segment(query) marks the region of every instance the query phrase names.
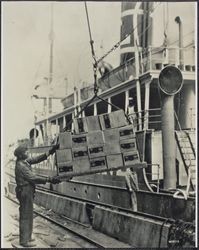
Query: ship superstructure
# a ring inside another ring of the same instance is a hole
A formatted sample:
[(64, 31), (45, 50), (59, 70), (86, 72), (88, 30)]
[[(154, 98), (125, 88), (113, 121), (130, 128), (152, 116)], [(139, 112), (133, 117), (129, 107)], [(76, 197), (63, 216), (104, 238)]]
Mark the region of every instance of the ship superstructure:
[[(161, 101), (158, 86), (158, 79), (160, 71), (167, 65), (174, 65), (183, 71), (184, 84), (180, 92), (175, 96), (175, 100), (176, 158), (179, 168), (178, 185), (182, 186), (186, 185), (187, 180), (186, 167), (184, 167), (187, 157), (191, 158), (193, 166), (193, 175), (194, 177), (195, 151), (195, 61), (194, 54), (193, 33), (186, 44), (188, 46), (178, 47), (184, 43), (181, 41), (174, 46), (170, 37), (173, 38), (168, 26), (163, 37), (161, 46), (155, 47), (152, 46), (152, 40), (157, 43), (157, 38), (154, 34), (153, 25), (154, 21), (153, 12), (158, 8), (158, 4), (135, 2), (123, 2), (121, 6), (122, 16), (121, 37), (120, 52), (121, 50), (120, 64), (118, 67), (108, 71), (102, 77), (98, 79), (98, 85), (100, 89), (100, 97), (122, 109), (127, 113), (129, 112), (129, 100), (133, 99), (133, 117), (136, 130), (140, 137), (143, 136), (146, 140), (142, 154), (145, 161), (152, 166), (147, 169), (150, 181), (157, 180), (157, 173), (159, 181), (163, 180), (163, 171), (161, 123)], [(75, 88), (74, 93), (61, 100), (65, 110), (57, 114), (52, 115), (45, 119), (36, 122), (36, 127), (40, 133), (40, 141), (35, 140), (36, 146), (49, 145), (52, 141), (66, 126), (76, 113), (77, 109), (83, 107), (93, 97), (93, 85), (81, 89)], [(116, 110), (115, 108), (98, 100), (88, 106), (86, 110), (82, 113), (82, 117), (112, 112)], [(177, 40), (182, 39), (182, 21), (177, 20), (169, 15), (169, 19), (179, 32), (175, 35)], [(182, 136), (187, 138), (187, 142), (183, 145), (180, 141)], [(168, 12), (168, 6), (167, 4), (163, 11)], [(49, 127), (54, 128), (54, 135)], [(185, 157), (185, 150), (189, 151)], [(47, 133), (47, 122), (49, 131)], [(126, 36), (128, 39), (123, 40)]]
[[(190, 13), (181, 12), (181, 8), (177, 9), (178, 3), (140, 2), (121, 2), (121, 40), (113, 48), (120, 48), (120, 63), (117, 68), (112, 68), (110, 64), (106, 62), (105, 56), (98, 60), (101, 71), (97, 82), (99, 99), (90, 102), (94, 94), (94, 85), (82, 88), (75, 88), (73, 93), (65, 97), (61, 101), (63, 105), (63, 111), (55, 114), (48, 113), (48, 117), (36, 120), (31, 139), (32, 143), (30, 150), (33, 155), (47, 151), (62, 131), (73, 131), (75, 125), (71, 122), (82, 108), (89, 104), (79, 117), (83, 119), (89, 116), (95, 116), (116, 111), (117, 107), (123, 110), (132, 121), (136, 135), (140, 160), (147, 163), (147, 168), (139, 171), (138, 176), (140, 191), (137, 192), (138, 202), (138, 211), (177, 220), (182, 219), (192, 223), (195, 219), (195, 202), (196, 180), (195, 107), (195, 53), (194, 32), (189, 32), (185, 37), (183, 32), (184, 28), (191, 24), (185, 20)], [(123, 177), (120, 170), (117, 173), (78, 177), (69, 182), (62, 183), (53, 188), (54, 191), (83, 201), (129, 208), (129, 202), (125, 193), (120, 189), (125, 187), (120, 183)], [(165, 118), (162, 112), (164, 100), (159, 85), (160, 72), (168, 66), (173, 66), (181, 71), (183, 78), (183, 86), (173, 97), (174, 111), (166, 121), (169, 125), (172, 121), (172, 114), (175, 120), (173, 139), (174, 145), (168, 145), (163, 142), (167, 136), (171, 136), (165, 127)], [(38, 174), (45, 175), (57, 175), (56, 159), (52, 156), (43, 164), (38, 164), (35, 169)], [(172, 159), (173, 163), (170, 169), (165, 169), (165, 147), (172, 147), (173, 152)], [(110, 235), (115, 233), (105, 226), (106, 233)], [(182, 209), (182, 199), (187, 208)], [(156, 31), (159, 21), (161, 30)], [(52, 63), (50, 73), (49, 80), (52, 75)], [(108, 216), (108, 209), (103, 213)], [(157, 247), (156, 242), (151, 247)], [(46, 188), (53, 189), (46, 184)], [(168, 181), (168, 172), (171, 180)], [(168, 246), (165, 241), (163, 246)], [(103, 214), (99, 212), (99, 218)], [(143, 247), (140, 241), (138, 245)], [(49, 101), (49, 108), (52, 108)]]

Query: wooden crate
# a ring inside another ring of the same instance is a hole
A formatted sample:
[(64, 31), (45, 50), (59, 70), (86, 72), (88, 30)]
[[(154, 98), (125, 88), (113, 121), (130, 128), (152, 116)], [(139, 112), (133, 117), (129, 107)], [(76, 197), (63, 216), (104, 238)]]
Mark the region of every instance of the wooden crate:
[(120, 140), (135, 138), (134, 126), (133, 125), (130, 125), (126, 126), (119, 128), (119, 134)]
[(91, 131), (101, 130), (99, 129), (101, 129), (100, 126), (99, 117), (97, 116), (88, 116), (87, 118), (86, 116), (86, 120), (89, 133)]
[(106, 155), (117, 154), (121, 153), (121, 150), (119, 142), (113, 142), (115, 141), (111, 142), (112, 141), (108, 142), (110, 143), (106, 142), (104, 148), (106, 149), (104, 150)]
[(81, 134), (79, 135), (72, 135), (72, 148), (78, 148), (83, 146), (87, 146), (87, 134)]
[(91, 146), (95, 144), (104, 144), (104, 139), (103, 134), (101, 130), (97, 130), (99, 131), (94, 131), (88, 132), (87, 138), (88, 146)]
[(73, 169), (74, 173), (80, 173), (88, 171), (90, 171), (90, 162), (88, 158), (84, 158), (86, 159), (77, 159), (73, 161)]
[(71, 149), (59, 149), (61, 150), (57, 150), (56, 153), (57, 165), (60, 166), (60, 167), (65, 165), (66, 163), (71, 162), (72, 162), (72, 154)]
[(123, 110), (121, 109), (122, 110), (118, 110), (114, 112), (111, 112), (110, 115), (111, 124), (113, 128), (118, 127), (120, 127), (128, 125), (125, 115)]
[(96, 170), (107, 169), (107, 166), (106, 157), (98, 157), (96, 158), (90, 159), (90, 168), (91, 172), (92, 170)]
[(62, 166), (58, 166), (58, 172), (59, 174), (72, 173), (73, 171), (73, 163), (71, 162), (67, 162), (69, 163), (66, 163)]
[(121, 152), (126, 152), (134, 150), (137, 150), (136, 144), (136, 140), (134, 137), (133, 139), (129, 139), (121, 140), (120, 143)]
[(71, 132), (62, 132), (64, 133), (60, 133), (59, 136), (59, 146), (60, 144), (59, 148), (62, 149), (68, 149), (72, 148), (72, 137)]
[(119, 143), (120, 138), (119, 135), (119, 130), (118, 128), (114, 128), (112, 129), (108, 129), (103, 131), (104, 139), (105, 143), (109, 143), (113, 142), (115, 143)]
[(107, 155), (107, 162), (108, 168), (116, 168), (124, 165), (123, 164), (122, 154), (114, 154), (112, 155)]
[(88, 132), (87, 122), (85, 117), (81, 118), (78, 118), (74, 119), (73, 124), (74, 122), (74, 130), (75, 134), (78, 134)]
[(124, 165), (127, 166), (134, 165), (132, 164), (138, 163), (140, 162), (138, 152), (136, 151), (128, 151), (130, 152), (125, 152), (123, 153), (123, 157)]
[(119, 110), (111, 113), (108, 113), (100, 115), (99, 116), (100, 123), (102, 130), (113, 128), (116, 128), (128, 125), (127, 121), (126, 120), (126, 116), (125, 118), (124, 112), (123, 110)]
[(78, 148), (73, 148), (72, 150), (72, 154), (73, 160), (82, 159), (88, 159), (88, 148), (86, 147), (80, 147)]
[(93, 144), (92, 146), (88, 146), (89, 157), (90, 159), (93, 158), (104, 156), (105, 156), (105, 151), (104, 144)]

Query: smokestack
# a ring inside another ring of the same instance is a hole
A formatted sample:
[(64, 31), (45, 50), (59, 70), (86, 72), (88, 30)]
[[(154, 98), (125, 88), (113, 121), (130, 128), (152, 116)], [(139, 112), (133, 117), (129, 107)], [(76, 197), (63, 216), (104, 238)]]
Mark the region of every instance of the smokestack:
[(183, 84), (183, 80), (181, 72), (179, 69), (173, 66), (167, 66), (160, 72), (159, 81), (159, 87), (161, 91), (161, 102), (162, 124), (162, 135), (163, 157), (164, 183), (164, 189), (176, 188), (177, 175), (176, 172), (176, 157), (175, 152), (176, 152), (175, 148), (176, 146), (175, 142), (174, 117), (174, 95), (179, 92)]
[[(122, 64), (126, 61), (133, 57), (135, 57), (135, 52), (137, 49), (146, 48), (150, 45), (151, 45), (152, 35), (151, 37), (152, 31), (152, 17), (150, 17), (150, 12), (153, 6), (153, 2), (122, 2), (121, 5), (121, 40), (122, 40), (126, 37), (127, 37), (122, 43), (120, 47), (121, 54), (120, 57), (120, 64)], [(126, 35), (130, 34), (128, 37)]]

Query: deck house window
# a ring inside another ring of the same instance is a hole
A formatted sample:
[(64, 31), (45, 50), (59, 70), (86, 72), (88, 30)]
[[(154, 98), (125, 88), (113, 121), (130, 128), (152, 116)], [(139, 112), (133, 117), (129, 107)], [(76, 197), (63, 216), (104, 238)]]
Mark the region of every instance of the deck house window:
[[(112, 97), (111, 96), (111, 100), (112, 104), (116, 105), (118, 108), (125, 110), (125, 94), (124, 92), (119, 94), (118, 94)], [(116, 111), (117, 109), (116, 107), (112, 106), (112, 111)]]
[(138, 112), (137, 100), (136, 89), (137, 88), (133, 88), (129, 90), (129, 97), (132, 97), (134, 101), (135, 106), (134, 104), (135, 113), (136, 112)]
[[(67, 127), (67, 130), (71, 130), (72, 126), (71, 120), (72, 120), (72, 113), (69, 114), (67, 115), (66, 116), (65, 118), (66, 118), (66, 127)], [(69, 123), (70, 123), (70, 124)], [(69, 124), (69, 125), (68, 124)]]
[(108, 104), (104, 102), (101, 101), (97, 103), (97, 114), (101, 114), (109, 112), (108, 111)]
[(94, 105), (92, 105), (88, 106), (85, 110), (85, 116), (92, 116), (94, 113)]
[(60, 132), (64, 131), (63, 130), (63, 121), (64, 117), (62, 117), (58, 119), (58, 124)]
[(151, 84), (150, 87), (149, 107), (149, 129), (161, 130), (161, 111), (160, 106), (160, 96), (157, 84)]

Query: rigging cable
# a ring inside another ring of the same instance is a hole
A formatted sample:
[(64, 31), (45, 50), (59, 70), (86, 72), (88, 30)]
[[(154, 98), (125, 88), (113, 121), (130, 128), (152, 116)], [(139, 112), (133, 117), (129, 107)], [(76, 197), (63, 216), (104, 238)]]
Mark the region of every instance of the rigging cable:
[[(119, 107), (113, 104), (106, 101), (97, 95), (98, 90), (97, 81), (97, 73), (96, 75), (97, 69), (97, 64), (107, 56), (120, 45), (120, 43), (126, 39), (141, 23), (138, 24), (124, 39), (120, 40), (117, 44), (112, 47), (112, 49), (108, 51), (105, 55), (100, 58), (101, 59), (96, 60), (96, 58), (93, 46), (94, 41), (92, 39), (90, 24), (89, 19), (87, 7), (86, 2), (85, 3), (85, 7), (87, 19), (88, 25), (89, 34), (91, 47), (92, 56), (95, 62), (93, 65), (94, 71), (94, 76), (95, 80), (94, 87), (94, 92), (95, 94), (93, 98), (83, 107), (81, 109), (77, 114), (75, 117), (76, 118), (85, 110), (87, 106), (89, 106), (92, 101), (97, 97), (99, 99), (116, 108), (116, 109), (120, 109)], [(148, 10), (148, 12), (152, 12), (162, 3), (160, 2), (152, 9)], [(148, 30), (151, 25), (151, 24), (146, 27), (146, 28), (141, 34), (141, 36)], [(161, 51), (162, 49), (159, 50), (152, 54), (153, 55)], [(127, 62), (133, 60), (131, 59), (135, 59), (135, 57), (132, 58), (127, 61)], [(69, 123), (70, 124), (72, 123), (72, 119)], [(129, 121), (128, 117), (127, 120)], [(118, 46), (115, 46), (117, 45), (118, 43)], [(127, 116), (126, 113), (125, 115)], [(153, 49), (152, 51), (154, 51)]]
[(85, 8), (87, 20), (89, 34), (90, 40), (91, 49), (92, 57), (94, 61), (93, 65), (94, 77), (94, 92), (96, 96), (98, 92), (97, 79), (97, 73), (98, 63), (96, 59), (94, 48), (94, 40), (93, 42), (91, 31), (89, 18), (88, 13), (87, 4), (85, 0), (84, 5), (85, 3)]
[[(112, 52), (116, 49), (117, 49), (120, 44), (118, 46), (114, 45), (111, 50), (110, 50), (103, 56), (99, 59), (98, 58), (97, 63), (98, 63), (102, 60)], [(127, 37), (133, 33), (135, 29), (139, 27), (142, 23), (140, 22), (130, 33), (126, 35), (124, 39), (120, 40), (117, 44), (123, 42)], [(152, 23), (150, 23), (143, 31), (140, 35), (141, 38), (145, 32), (152, 26)], [(155, 10), (161, 3), (161, 2), (157, 4), (154, 8), (147, 11), (146, 13), (149, 12), (155, 11)], [(125, 62), (124, 64), (128, 64), (128, 62), (133, 61), (131, 60), (135, 59), (135, 55), (134, 57), (132, 57)], [(153, 54), (155, 54), (161, 51), (163, 49), (161, 49), (157, 52)], [(141, 55), (143, 55), (148, 53), (148, 51), (146, 51), (146, 52)]]
[[(115, 107), (115, 108), (120, 109), (120, 108), (113, 104), (106, 101), (98, 96), (97, 95), (98, 90), (97, 81), (97, 67), (98, 63), (111, 53), (113, 51), (118, 48), (122, 41), (124, 41), (138, 26), (142, 23), (140, 23), (128, 34), (121, 40), (113, 46), (111, 50), (110, 50), (103, 56), (100, 59), (96, 60), (96, 58), (93, 45), (94, 41), (93, 42), (91, 31), (89, 19), (87, 6), (85, 1), (86, 18), (87, 17), (88, 26), (90, 41), (92, 56), (94, 60), (93, 68), (94, 70), (94, 80), (95, 78), (94, 85), (94, 92), (95, 94), (93, 98), (79, 111), (75, 117), (78, 117), (83, 111), (86, 107), (90, 105), (90, 104), (96, 97), (101, 100), (107, 102), (107, 104), (108, 104)], [(155, 7), (147, 11), (149, 12), (153, 12), (161, 3), (160, 1)], [(141, 37), (146, 31), (151, 25), (151, 24), (142, 32)], [(160, 51), (154, 51), (156, 52), (152, 54), (155, 54), (159, 52)], [(134, 58), (131, 58), (131, 59), (127, 61), (130, 61)], [(71, 122), (68, 123), (72, 123), (72, 120)], [(161, 52), (161, 49), (160, 50)]]
[[(108, 51), (105, 55), (100, 58), (97, 62), (98, 64), (101, 61), (112, 52), (117, 48), (118, 48), (119, 44), (118, 46), (114, 45), (111, 50)], [(134, 32), (135, 29), (139, 27), (142, 23), (141, 21), (130, 33), (126, 35), (124, 39), (120, 40), (117, 44), (123, 42), (128, 36)], [(152, 26), (152, 23), (150, 23), (143, 31), (140, 35), (140, 39), (146, 31)], [(128, 63), (129, 62), (133, 60), (134, 58), (135, 60), (135, 56), (126, 61), (127, 55), (126, 53), (125, 56), (125, 63), (123, 64), (127, 65)], [(146, 12), (146, 13), (151, 12), (153, 12), (161, 3), (161, 2), (156, 5), (156, 6), (151, 9), (147, 11)], [(118, 80), (123, 81), (121, 78), (122, 78), (120, 74), (120, 73), (119, 71), (117, 76), (115, 73), (115, 76)], [(142, 58), (142, 52), (140, 52), (140, 56), (138, 57)], [(145, 18), (146, 20), (146, 15)]]
[[(97, 60), (97, 64), (98, 63), (101, 61), (116, 49), (117, 49), (124, 40), (133, 33), (135, 29), (137, 29), (141, 24), (142, 26), (142, 22), (140, 22), (137, 26), (132, 29), (127, 35), (126, 33), (126, 36), (115, 44), (106, 54)], [(147, 11), (147, 12), (151, 13), (149, 12), (154, 12), (157, 7), (162, 3), (160, 2), (152, 8)], [(142, 34), (147, 30), (145, 29), (143, 33)], [(146, 20), (146, 17), (145, 18)]]
[(41, 68), (42, 62), (43, 59), (46, 52), (46, 51), (45, 49), (40, 58), (40, 59), (37, 69), (35, 73), (35, 75), (33, 79), (34, 79), (32, 83), (32, 86), (34, 84), (38, 76), (40, 68)]

